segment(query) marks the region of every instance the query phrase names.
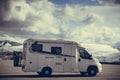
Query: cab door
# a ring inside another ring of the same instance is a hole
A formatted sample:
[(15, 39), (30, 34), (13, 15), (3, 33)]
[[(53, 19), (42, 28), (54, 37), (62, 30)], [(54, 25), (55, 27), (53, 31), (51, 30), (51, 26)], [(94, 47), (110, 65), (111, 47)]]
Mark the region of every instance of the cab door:
[(93, 61), (90, 54), (84, 49), (80, 49), (78, 50), (79, 56), (78, 60), (79, 70), (81, 72), (87, 72), (87, 70), (90, 64), (92, 64), (92, 60)]

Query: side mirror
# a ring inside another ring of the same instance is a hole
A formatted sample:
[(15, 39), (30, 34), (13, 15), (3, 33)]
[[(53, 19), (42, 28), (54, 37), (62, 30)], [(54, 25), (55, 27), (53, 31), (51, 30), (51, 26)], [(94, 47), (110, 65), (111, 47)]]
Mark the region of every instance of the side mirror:
[(89, 56), (92, 57), (92, 55)]
[(82, 60), (79, 58), (78, 61), (79, 62)]
[(89, 59), (92, 59), (92, 55), (90, 55)]

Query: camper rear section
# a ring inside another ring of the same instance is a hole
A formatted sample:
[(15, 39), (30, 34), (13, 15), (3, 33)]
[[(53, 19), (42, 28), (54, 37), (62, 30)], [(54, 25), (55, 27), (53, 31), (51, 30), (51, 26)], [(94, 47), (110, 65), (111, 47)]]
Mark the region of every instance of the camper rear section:
[(44, 68), (48, 68), (54, 72), (77, 72), (78, 70), (76, 63), (76, 56), (75, 52), (76, 54), (76, 49), (77, 43), (69, 41), (68, 42), (62, 41), (56, 40), (58, 41), (42, 40), (34, 40), (28, 39), (30, 40), (25, 41), (24, 46), (23, 53), (24, 51), (23, 69), (22, 67), (23, 71), (30, 72), (39, 72), (43, 70)]

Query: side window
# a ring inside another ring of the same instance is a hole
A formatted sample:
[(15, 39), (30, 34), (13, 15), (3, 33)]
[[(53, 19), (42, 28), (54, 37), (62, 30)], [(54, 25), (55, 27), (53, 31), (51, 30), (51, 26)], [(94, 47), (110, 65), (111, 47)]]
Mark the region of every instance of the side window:
[(36, 42), (34, 43), (33, 43), (31, 47), (32, 47), (32, 51), (38, 52), (42, 52), (43, 45)]
[(62, 52), (62, 48), (60, 47), (51, 47), (51, 53), (54, 54), (61, 54)]

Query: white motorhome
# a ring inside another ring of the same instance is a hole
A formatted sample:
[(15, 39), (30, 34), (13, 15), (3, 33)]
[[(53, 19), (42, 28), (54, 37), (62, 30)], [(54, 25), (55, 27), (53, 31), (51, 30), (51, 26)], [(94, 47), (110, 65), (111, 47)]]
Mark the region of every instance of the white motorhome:
[(82, 75), (86, 75), (95, 76), (97, 73), (102, 71), (102, 67), (98, 60), (95, 58), (85, 50), (86, 49), (82, 47), (77, 43), (73, 41), (57, 40), (43, 40), (29, 39), (24, 42), (23, 51), (23, 57), (22, 70), (25, 72), (36, 72), (41, 75), (41, 74), (46, 76), (50, 76), (53, 72), (62, 73), (81, 73)]

